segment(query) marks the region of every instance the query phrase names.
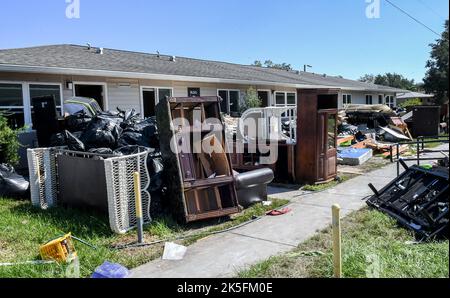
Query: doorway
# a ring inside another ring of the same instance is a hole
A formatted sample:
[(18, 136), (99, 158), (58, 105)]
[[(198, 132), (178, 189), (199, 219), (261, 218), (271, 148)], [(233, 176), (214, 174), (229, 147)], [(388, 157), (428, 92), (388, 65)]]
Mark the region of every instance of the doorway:
[(270, 105), (270, 91), (258, 91), (258, 96), (261, 101), (261, 107), (269, 107)]
[(102, 110), (105, 110), (104, 93), (105, 89), (104, 91), (105, 86), (103, 85), (89, 84), (74, 84), (74, 95), (80, 97), (84, 97), (91, 98), (95, 99), (98, 103)]
[(143, 89), (142, 93), (143, 101), (144, 117), (146, 118), (156, 116), (156, 108), (155, 110), (156, 104), (156, 90), (152, 88), (147, 88), (149, 89)]
[(173, 93), (173, 89), (170, 87), (147, 87), (141, 86), (141, 95), (142, 105), (141, 105), (143, 113), (144, 118), (156, 116), (156, 105), (162, 100), (171, 97)]

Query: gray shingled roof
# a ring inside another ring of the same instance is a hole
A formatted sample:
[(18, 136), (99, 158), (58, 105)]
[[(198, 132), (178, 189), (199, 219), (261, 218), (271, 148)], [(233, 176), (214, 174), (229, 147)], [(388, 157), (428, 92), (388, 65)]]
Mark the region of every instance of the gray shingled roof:
[(356, 89), (385, 92), (400, 92), (404, 90), (335, 77), (319, 75), (306, 72), (297, 72), (221, 62), (178, 57), (173, 62), (170, 56), (109, 49), (104, 49), (104, 54), (100, 55), (97, 48), (88, 49), (87, 46), (71, 45), (51, 45), (36, 47), (0, 50), (0, 72), (3, 67), (25, 66), (67, 69), (108, 71), (147, 74), (155, 74), (237, 80), (273, 83), (291, 85), (295, 84), (328, 86), (340, 88)]

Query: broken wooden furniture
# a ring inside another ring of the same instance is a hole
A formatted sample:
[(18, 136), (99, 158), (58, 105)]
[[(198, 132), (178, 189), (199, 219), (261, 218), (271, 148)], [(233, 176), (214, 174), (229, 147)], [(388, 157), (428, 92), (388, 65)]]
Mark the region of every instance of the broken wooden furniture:
[(295, 158), (295, 164), (296, 182), (301, 183), (305, 182), (310, 183), (321, 183), (329, 181), (333, 179), (337, 176), (337, 121), (338, 113), (337, 109), (338, 97), (338, 91), (331, 89), (303, 89), (298, 91), (297, 142)]
[(414, 138), (423, 137), (435, 137), (439, 135), (440, 120), (441, 112), (441, 107), (437, 106), (417, 106), (412, 109), (412, 113), (409, 118), (405, 119), (411, 133)]
[(369, 185), (374, 194), (366, 203), (371, 207), (380, 210), (398, 221), (399, 224), (415, 232), (418, 240), (432, 240), (435, 238), (448, 238), (449, 218), (449, 171), (447, 167), (434, 167), (430, 169), (426, 169), (416, 165), (409, 167), (402, 161), (402, 165), (405, 169), (404, 173), (380, 190), (375, 189), (373, 185)]
[[(238, 122), (237, 129), (236, 138), (233, 142), (233, 149), (231, 154), (233, 169), (240, 171), (249, 171), (268, 168), (275, 172), (276, 182), (290, 182), (295, 179), (294, 158), (297, 128), (297, 109), (294, 105), (287, 107), (277, 107), (255, 108), (250, 109), (244, 112)], [(278, 151), (276, 160), (269, 164), (266, 164), (267, 158), (271, 152), (264, 152), (271, 149), (271, 145)]]
[[(173, 210), (179, 219), (189, 222), (210, 218), (220, 217), (240, 212), (232, 169), (230, 155), (226, 152), (225, 133), (225, 128), (221, 119), (219, 97), (194, 97), (186, 98), (172, 97), (161, 101), (157, 106), (157, 119), (159, 131), (161, 152), (163, 157), (168, 193)], [(212, 152), (207, 152), (202, 148), (213, 148)]]

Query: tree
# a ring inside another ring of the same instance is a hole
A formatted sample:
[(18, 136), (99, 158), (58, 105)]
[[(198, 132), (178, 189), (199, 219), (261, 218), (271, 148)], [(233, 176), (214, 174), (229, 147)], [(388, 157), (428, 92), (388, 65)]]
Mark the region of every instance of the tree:
[(436, 44), (430, 44), (431, 48), (430, 58), (426, 64), (427, 72), (424, 81), (424, 88), (426, 92), (431, 93), (435, 95), (435, 104), (441, 104), (448, 100), (449, 76), (449, 23), (448, 19), (445, 23), (445, 29), (440, 39), (436, 40)]
[(255, 60), (255, 61), (252, 65), (254, 66), (263, 67), (263, 65), (261, 61), (259, 60)]
[(359, 78), (358, 80), (362, 82), (369, 83), (374, 83), (375, 79), (375, 76), (372, 74), (365, 74), (365, 75)]
[(409, 90), (413, 91), (417, 91), (417, 87), (418, 87), (415, 83), (413, 79), (409, 79), (400, 74), (394, 73), (386, 73), (382, 75), (380, 73), (379, 75), (367, 74), (361, 77), (358, 81), (380, 85), (388, 86), (396, 88)]
[(243, 101), (240, 108), (242, 113), (248, 109), (253, 108), (257, 108), (262, 106), (262, 100), (259, 98), (257, 90), (253, 87), (249, 87), (246, 91)]
[(292, 65), (290, 64), (284, 63), (278, 64), (274, 63), (270, 60), (266, 60), (264, 63), (264, 64), (259, 60), (255, 60), (255, 61), (252, 65), (254, 66), (270, 68), (285, 70), (289, 70), (287, 71), (293, 70)]

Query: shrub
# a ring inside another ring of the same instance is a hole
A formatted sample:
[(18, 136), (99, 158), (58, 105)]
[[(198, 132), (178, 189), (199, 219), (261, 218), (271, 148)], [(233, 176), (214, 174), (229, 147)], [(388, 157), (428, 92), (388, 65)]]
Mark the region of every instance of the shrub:
[(18, 133), (19, 131), (11, 129), (8, 125), (8, 122), (6, 118), (0, 114), (0, 162), (5, 162), (14, 166), (19, 162), (19, 157), (18, 150), (20, 146), (18, 139)]
[(422, 105), (422, 101), (418, 98), (413, 98), (415, 99), (409, 99), (402, 103), (398, 104), (398, 106), (402, 108), (406, 108), (415, 106), (419, 106)]
[(257, 91), (254, 87), (251, 87), (247, 89), (247, 90), (244, 97), (243, 102), (241, 106), (241, 112), (243, 112), (251, 108), (257, 108), (262, 106), (262, 101), (259, 97)]

